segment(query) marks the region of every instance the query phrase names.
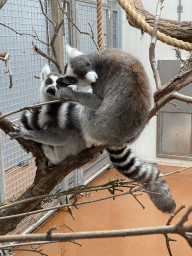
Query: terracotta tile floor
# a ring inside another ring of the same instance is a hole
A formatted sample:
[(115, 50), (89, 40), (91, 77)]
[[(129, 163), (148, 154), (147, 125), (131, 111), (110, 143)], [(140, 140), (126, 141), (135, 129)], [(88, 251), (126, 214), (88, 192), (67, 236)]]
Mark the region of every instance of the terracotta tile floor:
[[(118, 198), (80, 206), (76, 209), (72, 209), (75, 220), (75, 222), (68, 212), (60, 211), (43, 224), (35, 233), (40, 233), (47, 232), (51, 227), (56, 226), (60, 228), (55, 232), (71, 232), (63, 226), (64, 224), (71, 228), (74, 232), (83, 231), (110, 230), (156, 226), (165, 225), (170, 215), (161, 213), (153, 205), (146, 194), (140, 196), (140, 201), (145, 205), (146, 209), (144, 211), (132, 196), (123, 196)], [(102, 239), (79, 240), (75, 241), (83, 245), (81, 247), (72, 243), (62, 243), (46, 245), (42, 245), (43, 252), (51, 256), (101, 256), (105, 255), (116, 256), (120, 255), (125, 256), (168, 256), (164, 235), (150, 235), (150, 236)], [(178, 174), (171, 175), (166, 178), (173, 196), (179, 208), (184, 202), (188, 208), (192, 203), (192, 169), (190, 169)], [(172, 242), (171, 245), (173, 256), (187, 256), (192, 255), (192, 251), (184, 239), (176, 235), (170, 235), (170, 237), (177, 240), (177, 242)], [(106, 183), (109, 177), (114, 179), (118, 175), (119, 179), (124, 177), (114, 169), (111, 169), (106, 172), (93, 183), (94, 185), (99, 184)], [(182, 168), (178, 167), (158, 166), (163, 173), (167, 173)], [(95, 192), (91, 193), (90, 199), (109, 195), (109, 192)], [(31, 256), (35, 253), (27, 252), (16, 252), (16, 256)], [(175, 217), (173, 224), (179, 221), (186, 208), (179, 215)], [(192, 216), (190, 216), (188, 223), (192, 223)], [(79, 200), (86, 200), (82, 198)]]

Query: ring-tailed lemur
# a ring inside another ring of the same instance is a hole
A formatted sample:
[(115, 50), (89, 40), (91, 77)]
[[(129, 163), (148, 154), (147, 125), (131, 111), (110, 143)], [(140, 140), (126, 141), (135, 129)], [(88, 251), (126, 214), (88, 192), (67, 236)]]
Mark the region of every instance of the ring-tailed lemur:
[[(112, 162), (117, 169), (126, 176), (136, 181), (143, 183), (145, 188), (150, 191), (149, 196), (158, 209), (164, 212), (172, 212), (176, 206), (165, 180), (155, 166), (140, 160), (134, 156), (127, 144), (131, 143), (137, 139), (146, 124), (149, 113), (152, 106), (152, 94), (147, 75), (142, 65), (136, 58), (129, 54), (117, 49), (109, 49), (86, 55), (74, 48), (67, 46), (67, 51), (71, 61), (66, 65), (64, 75), (57, 80), (58, 88), (58, 92), (61, 100), (69, 100), (77, 102), (84, 106), (82, 115), (80, 119), (82, 132), (86, 142), (102, 145), (100, 144), (112, 145), (108, 149), (109, 154)], [(91, 84), (93, 94), (73, 91), (66, 86), (73, 84), (80, 86)]]
[[(45, 105), (40, 109), (33, 109), (24, 111), (21, 117), (21, 127), (15, 127), (16, 132), (22, 133), (26, 139), (30, 139), (40, 143), (45, 154), (52, 164), (56, 165), (63, 161), (67, 157), (71, 155), (77, 155), (81, 151), (86, 148), (85, 142), (81, 134), (80, 129), (78, 117), (80, 116), (81, 106), (71, 102), (66, 102), (64, 103), (53, 103)], [(50, 101), (58, 99), (57, 89), (56, 85), (56, 81), (59, 77), (58, 74), (51, 73), (50, 67), (47, 65), (45, 65), (41, 73), (41, 85), (40, 89), (41, 101), (44, 102)], [(71, 87), (75, 90), (75, 85)], [(14, 137), (14, 133), (11, 135)]]
[[(139, 135), (145, 126), (146, 121), (151, 107), (152, 96), (147, 77), (143, 67), (137, 59), (130, 55), (119, 50), (106, 50), (85, 56), (77, 50), (69, 46), (67, 50), (71, 58), (70, 62), (65, 69), (65, 75), (57, 80), (58, 86), (58, 92), (62, 100), (69, 100), (77, 102), (81, 104), (81, 112), (78, 121), (80, 121), (79, 126), (85, 138), (86, 142), (93, 144), (104, 144), (111, 145), (108, 150), (112, 162), (116, 168), (126, 176), (134, 180), (142, 183), (145, 188), (151, 192), (149, 195), (156, 207), (163, 212), (172, 212), (175, 207), (175, 203), (169, 191), (167, 184), (156, 167), (148, 163), (143, 162), (134, 156), (127, 144), (133, 142)], [(82, 86), (92, 84), (93, 94), (84, 92), (75, 92), (66, 86), (76, 84)], [(21, 137), (38, 141), (35, 135), (21, 129), (12, 134), (15, 137)], [(43, 129), (41, 136), (45, 136), (48, 145), (51, 144), (48, 140), (56, 135), (50, 133), (50, 129)], [(63, 117), (56, 111), (55, 116), (62, 117), (55, 120), (59, 125), (59, 120), (65, 122), (66, 113), (67, 109), (62, 109)], [(54, 146), (60, 142), (56, 137)], [(74, 143), (78, 144), (78, 140)]]

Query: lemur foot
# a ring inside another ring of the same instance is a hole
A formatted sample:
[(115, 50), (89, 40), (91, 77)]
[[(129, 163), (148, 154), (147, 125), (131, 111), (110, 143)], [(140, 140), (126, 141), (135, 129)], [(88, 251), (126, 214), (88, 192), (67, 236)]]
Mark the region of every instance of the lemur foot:
[(27, 130), (22, 127), (18, 125), (14, 125), (13, 128), (14, 132), (10, 132), (9, 135), (11, 138), (11, 139), (15, 139), (21, 137), (27, 140), (31, 140), (33, 139), (31, 135), (29, 134), (28, 130)]

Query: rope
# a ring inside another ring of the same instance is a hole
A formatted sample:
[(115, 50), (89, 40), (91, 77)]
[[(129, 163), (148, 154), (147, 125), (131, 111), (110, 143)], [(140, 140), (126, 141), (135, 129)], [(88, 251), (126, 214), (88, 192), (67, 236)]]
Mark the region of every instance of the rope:
[(98, 46), (100, 50), (103, 50), (103, 23), (102, 19), (103, 21), (102, 16), (102, 0), (97, 0), (97, 25), (98, 37), (97, 35), (98, 42)]
[[(128, 16), (134, 21), (141, 30), (149, 34), (150, 35), (152, 35), (153, 27), (152, 27), (147, 23), (145, 21), (140, 15), (136, 13), (136, 12), (132, 7), (129, 2), (131, 1), (129, 0), (117, 0), (120, 5), (125, 11)], [(183, 42), (182, 40), (178, 40), (169, 36), (165, 35), (165, 34), (158, 31), (157, 32), (157, 39), (161, 41), (162, 42), (175, 47), (178, 48), (183, 49), (187, 51), (192, 51), (192, 44), (191, 44), (187, 42)]]

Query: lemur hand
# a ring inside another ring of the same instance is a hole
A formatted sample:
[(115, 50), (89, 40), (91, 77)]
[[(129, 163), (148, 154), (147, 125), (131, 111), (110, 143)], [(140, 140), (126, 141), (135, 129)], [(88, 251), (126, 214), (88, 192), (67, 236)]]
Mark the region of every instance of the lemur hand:
[(10, 132), (9, 135), (11, 138), (11, 139), (15, 139), (21, 137), (27, 140), (31, 140), (33, 139), (28, 132), (29, 131), (20, 126), (16, 125), (13, 126), (14, 132)]
[(71, 88), (67, 87), (62, 87), (58, 86), (57, 88), (58, 88), (59, 99), (62, 101), (75, 101), (75, 93)]

